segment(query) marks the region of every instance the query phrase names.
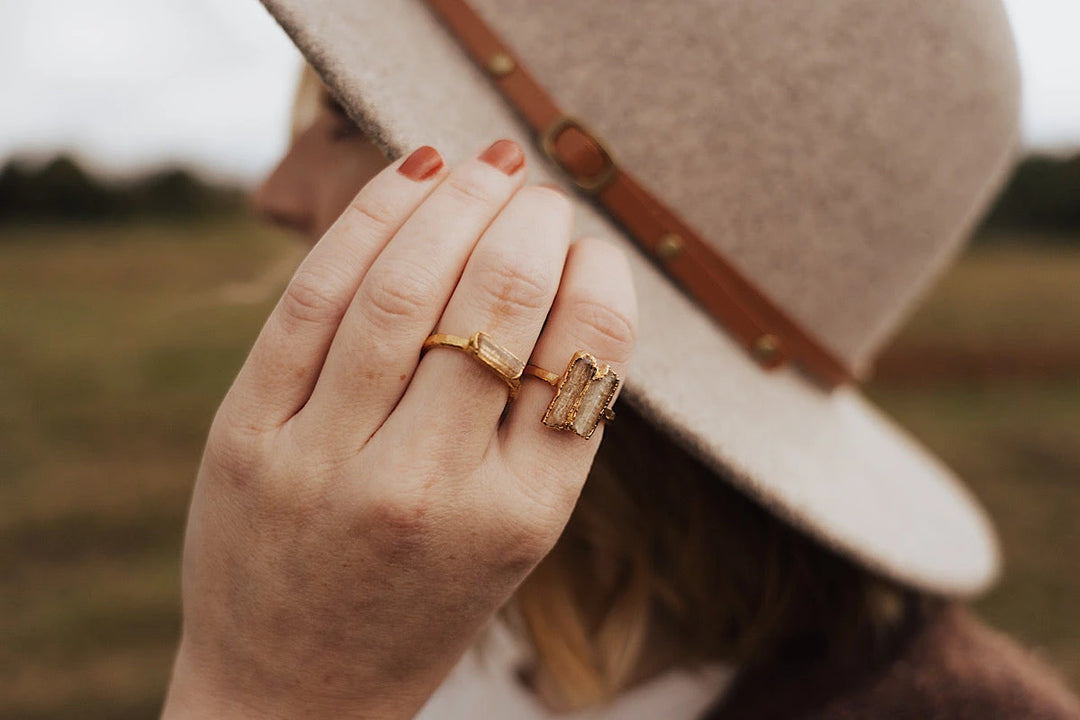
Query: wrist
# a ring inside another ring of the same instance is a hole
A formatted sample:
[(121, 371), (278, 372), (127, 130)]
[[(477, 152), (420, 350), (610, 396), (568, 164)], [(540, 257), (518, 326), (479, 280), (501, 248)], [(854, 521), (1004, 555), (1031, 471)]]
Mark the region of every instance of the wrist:
[(198, 661), (182, 642), (176, 658), (160, 720), (294, 720), (300, 716), (306, 719), (405, 720), (413, 717), (423, 703), (383, 688), (383, 692), (365, 692), (359, 688), (345, 696), (312, 693), (310, 688), (297, 685), (290, 689), (284, 682), (262, 691), (225, 682), (221, 674), (212, 670), (208, 664)]
[(239, 693), (230, 693), (218, 687), (207, 678), (200, 675), (198, 665), (193, 663), (182, 642), (176, 657), (170, 682), (160, 720), (191, 720), (207, 718), (220, 718), (224, 720), (265, 720), (275, 717), (241, 700)]

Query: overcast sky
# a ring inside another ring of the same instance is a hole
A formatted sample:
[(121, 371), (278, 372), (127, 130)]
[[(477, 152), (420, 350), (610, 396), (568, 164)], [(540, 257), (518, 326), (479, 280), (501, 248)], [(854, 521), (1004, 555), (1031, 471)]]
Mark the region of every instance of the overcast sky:
[[(46, 155), (68, 148), (100, 170), (122, 174), (173, 160), (223, 176), (251, 181), (266, 171), (283, 148), (287, 130), (287, 114), (300, 57), (257, 0), (0, 0), (0, 163), (13, 155)], [(1080, 147), (1080, 0), (1006, 0), (1017, 36), (1025, 85), (1024, 134), (1028, 147), (1046, 150)]]

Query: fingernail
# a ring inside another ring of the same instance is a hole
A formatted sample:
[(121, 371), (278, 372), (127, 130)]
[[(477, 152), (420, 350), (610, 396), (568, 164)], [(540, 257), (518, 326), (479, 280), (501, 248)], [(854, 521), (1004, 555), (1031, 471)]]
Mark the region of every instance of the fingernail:
[(438, 172), (444, 165), (443, 159), (435, 149), (429, 146), (422, 146), (414, 151), (398, 168), (398, 172), (410, 179), (416, 181), (426, 180)]
[(512, 175), (522, 168), (525, 162), (525, 157), (520, 147), (513, 141), (506, 139), (501, 139), (495, 142), (480, 154), (479, 159), (508, 175)]

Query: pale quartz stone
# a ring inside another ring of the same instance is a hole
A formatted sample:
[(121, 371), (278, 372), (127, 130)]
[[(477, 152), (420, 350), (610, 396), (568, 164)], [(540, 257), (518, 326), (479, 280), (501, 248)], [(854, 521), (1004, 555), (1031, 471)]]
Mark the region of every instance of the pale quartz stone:
[(609, 371), (605, 374), (595, 377), (584, 390), (573, 418), (572, 430), (579, 435), (586, 438), (590, 437), (599, 422), (601, 415), (613, 396), (618, 384), (618, 379), (614, 372)]
[(550, 427), (563, 429), (569, 427), (573, 417), (573, 413), (580, 395), (586, 388), (595, 371), (595, 363), (586, 357), (578, 357), (574, 361), (564, 377), (555, 396), (552, 401), (543, 420), (544, 424)]
[(476, 354), (477, 358), (507, 379), (520, 378), (523, 372), (525, 363), (509, 351), (495, 343), (485, 333), (478, 333), (476, 340)]

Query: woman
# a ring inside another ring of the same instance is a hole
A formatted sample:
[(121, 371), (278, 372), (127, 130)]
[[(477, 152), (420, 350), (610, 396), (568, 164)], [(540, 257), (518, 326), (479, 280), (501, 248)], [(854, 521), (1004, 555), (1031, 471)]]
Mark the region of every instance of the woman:
[[(978, 512), (919, 451), (881, 425), (842, 425), (878, 453), (875, 459), (832, 461), (849, 446), (814, 403), (828, 403), (846, 418), (863, 411), (843, 390), (794, 390), (786, 384), (808, 382), (785, 369), (755, 396), (764, 405), (782, 391), (799, 432), (814, 439), (797, 461), (803, 478), (886, 463), (906, 471), (903, 489), (879, 479), (873, 495), (836, 497), (774, 471), (800, 440), (794, 436), (739, 464), (692, 435), (696, 398), (723, 381), (701, 376), (675, 410), (655, 407), (663, 378), (637, 384), (634, 400), (587, 440), (544, 426), (554, 407), (548, 380), (584, 349), (631, 383), (636, 366), (649, 373), (649, 357), (629, 363), (637, 332), (634, 285), (645, 277), (609, 242), (571, 239), (571, 205), (558, 189), (525, 186), (526, 154), (515, 142), (501, 139), (450, 171), (436, 150), (422, 146), (384, 170), (375, 128), (360, 131), (309, 72), (301, 86), (293, 146), (258, 195), (261, 209), (317, 242), (275, 309), (214, 421), (194, 498), (185, 552), (185, 628), (165, 716), (410, 717), (426, 702), (429, 717), (539, 717), (591, 707), (599, 716), (640, 717), (1076, 717), (1077, 704), (1039, 666), (939, 596), (969, 594), (989, 582), (994, 566)], [(443, 678), (498, 609), (531, 650), (522, 664), (461, 665), (448, 683)], [(273, 9), (346, 97), (351, 87), (311, 29), (336, 27), (319, 14), (342, 7), (326, 2)], [(478, 330), (533, 365), (514, 377), (439, 338)], [(990, 164), (958, 165), (944, 182), (972, 196), (985, 194)], [(794, 326), (752, 348), (767, 368), (800, 335)], [(858, 518), (860, 509), (886, 530), (895, 519), (870, 509), (882, 496), (910, 533), (876, 531)], [(680, 251), (669, 234), (657, 251), (678, 281)], [(894, 178), (926, 157), (897, 153), (883, 175)], [(551, 154), (586, 181), (605, 168), (576, 166), (561, 152), (553, 136)], [(488, 68), (498, 80), (513, 80), (522, 56)], [(693, 374), (694, 353), (664, 355), (667, 364)], [(505, 28), (517, 20), (550, 12), (518, 8), (502, 18)], [(707, 325), (677, 337), (692, 346), (698, 334), (732, 332)], [(800, 357), (807, 370), (829, 364), (809, 351)], [(982, 137), (998, 151), (1002, 135), (992, 126)], [(916, 511), (906, 493), (926, 482)], [(748, 361), (730, 373), (769, 373)], [(663, 298), (646, 280), (645, 295), (652, 304)], [(753, 32), (753, 9), (740, 19)], [(743, 421), (753, 414), (719, 409)]]

